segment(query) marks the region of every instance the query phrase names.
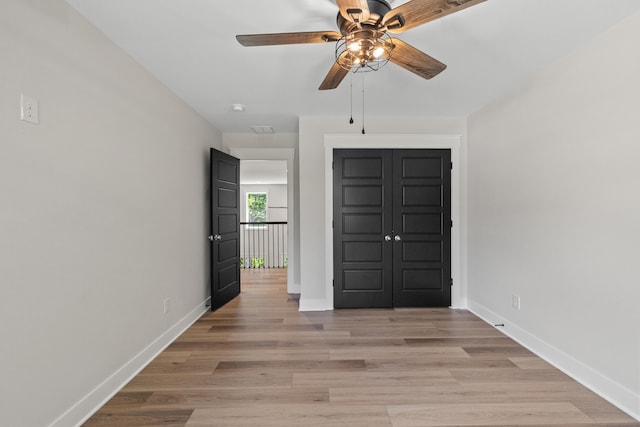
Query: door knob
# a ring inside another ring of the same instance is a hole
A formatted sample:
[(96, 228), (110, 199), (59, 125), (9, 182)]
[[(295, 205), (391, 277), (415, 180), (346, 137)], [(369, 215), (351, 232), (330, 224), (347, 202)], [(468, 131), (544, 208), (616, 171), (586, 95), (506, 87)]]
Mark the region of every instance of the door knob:
[(394, 238), (395, 241), (400, 241), (402, 240), (400, 235), (396, 235)]
[(222, 239), (221, 235), (215, 234), (216, 235), (212, 235), (208, 236), (208, 239), (213, 242), (214, 241), (218, 241)]
[(385, 235), (384, 238), (385, 241), (391, 241), (392, 239), (390, 235)]

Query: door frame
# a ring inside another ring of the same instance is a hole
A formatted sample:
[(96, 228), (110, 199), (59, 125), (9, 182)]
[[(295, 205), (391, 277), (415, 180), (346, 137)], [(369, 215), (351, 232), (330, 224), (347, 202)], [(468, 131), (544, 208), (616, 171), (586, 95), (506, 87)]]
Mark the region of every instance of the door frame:
[(334, 273), (333, 250), (333, 176), (332, 164), (334, 149), (451, 149), (451, 160), (454, 166), (451, 172), (451, 217), (453, 224), (451, 231), (451, 273), (453, 281), (451, 296), (452, 300), (451, 308), (467, 308), (467, 294), (466, 279), (462, 271), (462, 228), (461, 211), (462, 195), (461, 184), (462, 180), (461, 149), (462, 135), (433, 135), (429, 134), (381, 135), (328, 134), (324, 136), (325, 160), (325, 257), (326, 261), (325, 272), (327, 279), (325, 294), (327, 302), (327, 309), (333, 309), (333, 277)]
[(288, 247), (287, 292), (290, 294), (300, 294), (300, 282), (296, 283), (295, 278), (299, 278), (297, 254), (298, 246), (295, 245), (296, 238), (295, 225), (295, 203), (294, 190), (296, 185), (295, 178), (295, 148), (229, 148), (229, 154), (242, 160), (286, 160), (287, 164), (287, 219)]

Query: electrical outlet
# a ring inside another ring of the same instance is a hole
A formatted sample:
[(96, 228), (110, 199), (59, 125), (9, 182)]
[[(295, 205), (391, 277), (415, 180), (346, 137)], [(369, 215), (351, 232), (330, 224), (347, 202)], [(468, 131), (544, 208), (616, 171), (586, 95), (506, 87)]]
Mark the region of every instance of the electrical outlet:
[(512, 307), (517, 310), (520, 310), (521, 305), (520, 304), (520, 298), (519, 296), (514, 294), (513, 296), (512, 294)]
[(38, 100), (27, 95), (21, 94), (21, 110), (20, 108), (21, 116), (21, 120), (35, 124), (39, 124), (38, 104)]
[(170, 298), (165, 298), (163, 302), (163, 312), (164, 314), (168, 314), (170, 311), (170, 302), (171, 302)]

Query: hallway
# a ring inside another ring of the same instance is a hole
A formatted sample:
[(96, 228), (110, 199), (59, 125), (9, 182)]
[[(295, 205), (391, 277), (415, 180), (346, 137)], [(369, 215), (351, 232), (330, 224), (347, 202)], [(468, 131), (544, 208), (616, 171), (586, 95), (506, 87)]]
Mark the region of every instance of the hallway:
[(296, 300), (286, 294), (286, 269), (242, 270), (242, 294), (216, 312), (206, 314), (170, 346), (84, 425), (91, 426), (209, 426), (231, 427), (248, 426), (273, 427), (295, 426), (314, 427), (511, 426), (515, 425), (544, 426), (636, 426), (640, 424), (546, 363), (469, 312), (445, 309), (348, 310), (300, 313)]

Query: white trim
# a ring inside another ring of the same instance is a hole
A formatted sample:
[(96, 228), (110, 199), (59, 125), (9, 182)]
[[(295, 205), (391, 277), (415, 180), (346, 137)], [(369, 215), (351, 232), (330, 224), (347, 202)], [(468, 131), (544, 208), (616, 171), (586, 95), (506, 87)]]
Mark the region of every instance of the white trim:
[(118, 392), (176, 339), (203, 315), (209, 310), (210, 296), (199, 304), (189, 313), (172, 326), (155, 340), (126, 363), (50, 424), (49, 427), (80, 426), (104, 405)]
[(332, 227), (333, 213), (333, 181), (332, 162), (334, 149), (356, 148), (361, 149), (371, 148), (376, 149), (451, 149), (451, 160), (454, 165), (451, 175), (451, 215), (454, 226), (451, 233), (451, 272), (454, 285), (452, 289), (452, 308), (466, 308), (467, 285), (461, 273), (461, 250), (462, 246), (461, 221), (461, 168), (461, 135), (415, 135), (411, 134), (395, 135), (349, 135), (324, 135), (325, 157), (325, 251), (326, 266), (325, 275), (327, 279), (325, 294), (327, 303), (323, 304), (333, 310), (333, 231)]
[(297, 270), (297, 259), (295, 259), (295, 200), (294, 196), (295, 178), (295, 148), (229, 148), (229, 154), (242, 160), (287, 160), (287, 213), (288, 255), (287, 284), (287, 292), (290, 294), (300, 294), (300, 284), (295, 282), (294, 270)]
[(299, 311), (303, 312), (308, 311), (328, 311), (333, 310), (333, 305), (327, 305), (328, 301), (325, 299), (306, 299), (301, 295), (299, 302)]
[(640, 409), (638, 405), (640, 401), (640, 396), (633, 391), (609, 378), (573, 357), (514, 324), (503, 318), (491, 310), (473, 300), (468, 300), (469, 311), (491, 325), (502, 324), (497, 329), (578, 382), (582, 384), (632, 417), (640, 421)]

